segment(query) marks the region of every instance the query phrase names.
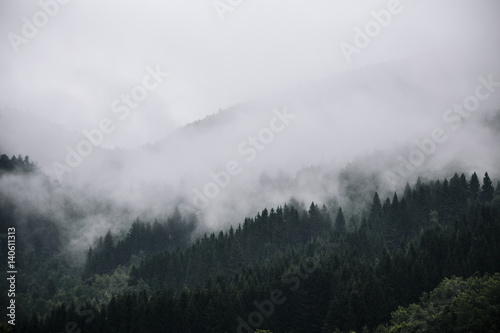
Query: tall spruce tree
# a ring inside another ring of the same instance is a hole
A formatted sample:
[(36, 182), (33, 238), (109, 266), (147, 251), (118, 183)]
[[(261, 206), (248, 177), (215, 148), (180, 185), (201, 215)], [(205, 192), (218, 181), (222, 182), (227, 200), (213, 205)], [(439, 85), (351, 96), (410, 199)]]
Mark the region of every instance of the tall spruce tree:
[(380, 198), (377, 192), (375, 192), (372, 203), (370, 211), (370, 219), (372, 223), (381, 216), (382, 211), (382, 207)]
[(335, 221), (335, 230), (339, 232), (341, 235), (345, 234), (346, 230), (346, 226), (345, 217), (344, 215), (341, 207), (339, 207)]
[(479, 179), (476, 173), (477, 172), (474, 172), (471, 177), (471, 179), (469, 183), (469, 195), (471, 200), (476, 200), (479, 198), (480, 188), (480, 184)]
[(494, 192), (494, 188), (491, 180), (489, 177), (488, 173), (486, 172), (484, 177), (483, 180), (483, 184), (481, 188), (481, 200), (484, 202), (488, 202), (492, 200), (493, 198)]

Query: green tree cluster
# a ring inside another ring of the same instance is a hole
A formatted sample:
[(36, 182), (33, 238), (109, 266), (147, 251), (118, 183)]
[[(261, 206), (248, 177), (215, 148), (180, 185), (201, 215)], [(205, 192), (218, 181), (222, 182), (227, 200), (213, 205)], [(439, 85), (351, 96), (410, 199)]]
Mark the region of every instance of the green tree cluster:
[[(343, 229), (346, 219), (340, 208), (333, 223), (327, 209), (312, 203), (306, 212), (289, 205), (269, 210), (265, 209), (254, 218), (248, 218), (236, 228), (204, 236), (186, 247), (146, 253), (138, 268), (132, 265), (125, 280), (121, 272), (123, 289), (89, 306), (94, 316), (85, 316), (70, 303), (56, 305), (48, 315), (43, 316), (33, 313), (20, 320), (19, 332), (46, 332), (63, 331), (67, 322), (73, 322), (85, 332), (235, 332), (241, 317), (253, 330), (269, 330), (275, 332), (318, 332), (389, 330), (394, 326), (403, 331), (411, 324), (418, 328), (433, 322), (446, 330), (466, 331), (476, 326), (494, 328), (498, 305), (498, 275), (484, 275), (500, 272), (500, 196), (489, 197), (488, 176), (478, 190), (473, 175), (469, 181), (462, 175), (455, 174), (450, 180), (425, 182), (418, 181), (414, 187), (407, 186), (401, 199), (396, 194), (382, 201), (377, 192), (358, 226)], [(84, 292), (86, 281), (94, 286), (101, 274), (77, 282), (79, 289), (59, 289), (58, 294)], [(99, 245), (117, 258), (117, 247), (109, 233)], [(270, 306), (266, 301), (275, 290), (280, 290), (282, 302)], [(486, 277), (467, 280), (453, 276), (468, 277), (476, 275)], [(473, 315), (465, 316), (466, 311), (480, 314), (478, 322)], [(140, 223), (130, 230), (141, 230)], [(428, 292), (415, 306), (423, 292)], [(391, 326), (384, 326), (392, 317)], [(100, 291), (92, 290), (89, 297)], [(115, 270), (124, 270), (120, 264)], [(435, 292), (431, 291), (442, 282)]]

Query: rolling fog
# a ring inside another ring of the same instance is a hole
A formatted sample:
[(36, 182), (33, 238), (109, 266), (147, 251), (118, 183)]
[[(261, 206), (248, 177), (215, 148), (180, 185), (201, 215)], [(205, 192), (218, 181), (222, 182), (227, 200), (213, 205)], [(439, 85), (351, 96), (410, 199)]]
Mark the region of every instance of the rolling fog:
[[(297, 1), (245, 2), (227, 14), (222, 22), (210, 2), (204, 4), (176, 1), (148, 5), (73, 1), (64, 6), (28, 43), (19, 45), (17, 54), (8, 38), (2, 39), (0, 91), (0, 153), (29, 155), (49, 178), (10, 176), (0, 179), (0, 192), (18, 204), (20, 222), (32, 211), (58, 220), (70, 237), (69, 247), (86, 250), (93, 240), (110, 229), (116, 233), (124, 232), (137, 216), (147, 220), (164, 219), (177, 207), (183, 214), (197, 214), (200, 232), (236, 225), (260, 210), (283, 204), (293, 198), (307, 205), (312, 201), (327, 204), (333, 213), (340, 204), (357, 215), (376, 190), (386, 196), (421, 178), (451, 177), (455, 171), (483, 175), (486, 170), (495, 181), (500, 177), (499, 149), (500, 73), (499, 3), (492, 1), (399, 2), (402, 9), (369, 45), (347, 59), (340, 48), (342, 41), (354, 45), (355, 31), (375, 19), (370, 12), (388, 9), (388, 2), (381, 1), (359, 4), (320, 1), (305, 5)], [(21, 17), (33, 15), (39, 8), (9, 1), (0, 5), (0, 34), (21, 33)], [(139, 85), (156, 86), (134, 107), (120, 99)], [(365, 195), (353, 198), (348, 196), (346, 175), (357, 177)], [(150, 74), (159, 68), (162, 75)]]

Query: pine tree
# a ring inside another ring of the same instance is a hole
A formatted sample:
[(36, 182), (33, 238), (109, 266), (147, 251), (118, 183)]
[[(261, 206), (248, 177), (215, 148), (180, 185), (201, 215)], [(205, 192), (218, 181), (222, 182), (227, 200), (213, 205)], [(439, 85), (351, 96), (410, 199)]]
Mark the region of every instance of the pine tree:
[(332, 221), (329, 213), (327, 208), (325, 204), (324, 203), (321, 210), (322, 222), (322, 226), (324, 230), (326, 230), (330, 229), (332, 225)]
[(469, 187), (468, 183), (464, 174), (462, 173), (460, 177), (460, 184), (461, 184), (464, 191), (466, 192), (468, 191)]
[(312, 202), (309, 209), (308, 214), (309, 218), (308, 221), (308, 229), (309, 237), (318, 235), (320, 230), (319, 228), (321, 222), (320, 211), (317, 205), (313, 202)]
[(339, 232), (340, 234), (344, 235), (346, 231), (346, 227), (345, 218), (341, 207), (339, 207), (335, 221), (335, 230)]
[(87, 254), (86, 261), (84, 267), (83, 277), (84, 279), (90, 277), (91, 274), (95, 272), (95, 267), (94, 256), (93, 252), (92, 247), (90, 247)]
[(483, 180), (483, 184), (481, 188), (482, 189), (481, 194), (481, 200), (484, 202), (488, 202), (492, 200), (493, 198), (494, 192), (494, 188), (492, 182), (489, 177), (488, 173), (486, 172), (484, 177)]
[(375, 192), (372, 203), (370, 211), (370, 217), (371, 223), (372, 223), (381, 216), (382, 210), (382, 208), (381, 201), (377, 192)]
[(411, 201), (412, 199), (412, 190), (408, 182), (405, 186), (403, 198), (405, 198), (407, 202)]
[(100, 274), (111, 271), (114, 267), (114, 247), (113, 238), (111, 234), (110, 229), (106, 234), (102, 243), (97, 250), (98, 250), (95, 256), (96, 261), (96, 273)]
[(472, 200), (476, 200), (479, 198), (480, 188), (480, 184), (479, 179), (476, 173), (474, 172), (469, 183), (469, 192), (470, 197)]

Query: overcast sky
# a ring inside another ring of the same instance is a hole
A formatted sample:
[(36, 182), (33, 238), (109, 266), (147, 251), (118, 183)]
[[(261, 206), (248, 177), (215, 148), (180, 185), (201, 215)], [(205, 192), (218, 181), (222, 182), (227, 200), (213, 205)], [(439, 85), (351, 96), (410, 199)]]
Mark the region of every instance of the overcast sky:
[[(498, 136), (484, 127), (487, 114), (500, 109), (500, 88), (491, 95), (457, 132), (442, 120), (446, 110), (475, 92), (481, 77), (500, 81), (500, 1), (496, 0), (358, 0), (246, 0), (220, 0), (217, 5), (240, 4), (222, 14), (214, 8), (214, 0), (0, 0), (0, 153), (30, 155), (55, 180), (54, 163), (68, 163), (68, 152), (84, 139), (81, 131), (96, 128), (103, 118), (111, 118), (118, 129), (104, 138), (104, 148), (121, 147), (133, 148), (159, 140), (177, 128), (239, 103), (251, 102), (204, 123), (173, 134), (153, 147), (128, 151), (97, 150), (63, 179), (74, 186), (74, 192), (54, 195), (37, 181), (3, 177), (1, 187), (26, 211), (60, 212), (59, 221), (66, 225), (63, 207), (67, 194), (88, 209), (86, 197), (126, 208), (130, 217), (119, 217), (120, 209), (105, 216), (89, 208), (89, 215), (73, 223), (75, 239), (85, 239), (80, 248), (87, 249), (93, 238), (110, 230), (127, 230), (128, 223), (145, 212), (152, 218), (169, 214), (182, 203), (188, 212), (196, 199), (194, 190), (204, 190), (213, 179), (208, 172), (219, 172), (233, 159), (240, 163), (243, 170), (200, 215), (205, 224), (212, 227), (238, 222), (264, 208), (282, 204), (293, 196), (305, 202), (338, 199), (341, 204), (344, 196), (337, 176), (356, 158), (362, 172), (396, 170), (401, 158), (407, 158), (418, 149), (414, 140), (428, 140), (434, 128), (443, 127), (450, 139), (438, 147), (406, 181), (411, 182), (418, 176), (450, 177), (449, 172), (490, 171), (498, 180)], [(298, 117), (250, 164), (236, 148), (271, 123), (273, 108), (285, 106)], [(145, 83), (152, 91), (122, 120), (124, 103), (119, 99)], [(373, 13), (386, 20), (364, 45), (347, 59), (341, 47), (355, 47), (358, 31), (377, 26)], [(47, 124), (31, 114), (61, 125), (73, 132)], [(321, 166), (310, 174), (302, 171), (309, 166)], [(367, 191), (367, 197), (378, 186), (375, 181)], [(159, 71), (156, 83), (150, 72)], [(43, 6), (53, 15), (44, 14)]]
[(13, 46), (12, 33), (23, 38), (24, 16), (31, 22), (41, 9), (39, 1), (1, 0), (0, 8), (0, 108), (15, 108), (31, 112), (76, 130), (95, 127), (102, 118), (110, 115), (112, 102), (141, 82), (147, 73), (147, 66), (154, 68), (158, 65), (170, 74), (157, 89), (152, 91), (123, 125), (122, 137), (117, 137), (115, 145), (132, 146), (156, 140), (175, 128), (237, 103), (352, 68), (421, 54), (443, 57), (451, 62), (458, 57), (470, 60), (471, 69), (489, 62), (498, 69), (500, 54), (500, 2), (493, 0), (418, 1), (400, 0), (401, 10), (370, 44), (348, 62), (338, 46), (343, 42), (353, 44), (356, 27), (363, 29), (373, 19), (371, 12), (386, 9), (391, 1), (285, 0), (267, 1), (263, 0), (243, 1), (231, 11), (223, 13), (224, 21), (220, 20), (211, 0), (152, 0), (148, 1), (122, 0), (92, 1), (72, 0), (67, 4), (60, 4), (57, 12), (35, 36)]

